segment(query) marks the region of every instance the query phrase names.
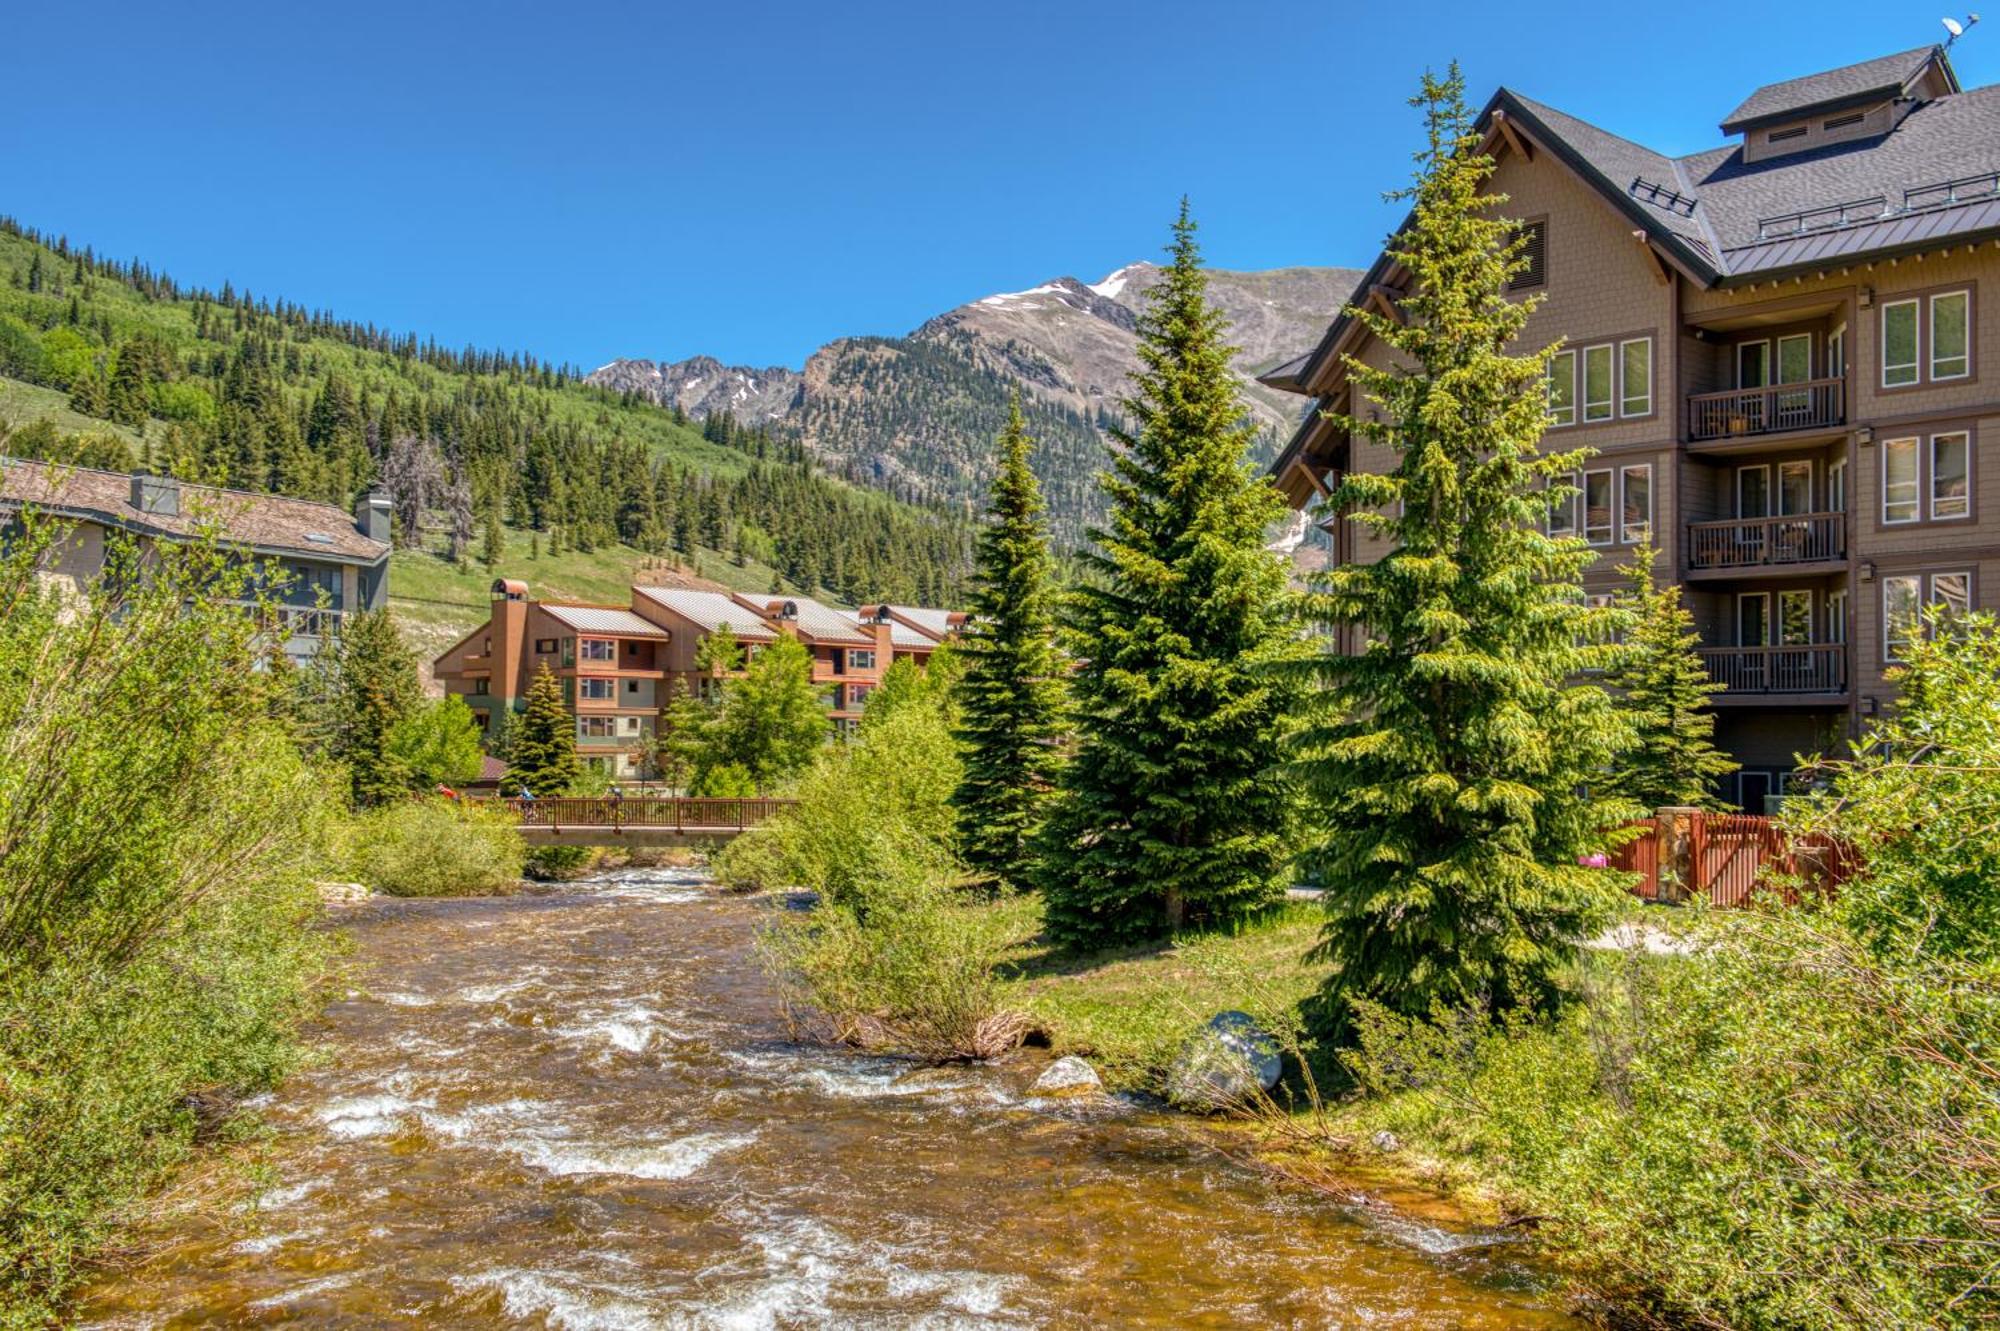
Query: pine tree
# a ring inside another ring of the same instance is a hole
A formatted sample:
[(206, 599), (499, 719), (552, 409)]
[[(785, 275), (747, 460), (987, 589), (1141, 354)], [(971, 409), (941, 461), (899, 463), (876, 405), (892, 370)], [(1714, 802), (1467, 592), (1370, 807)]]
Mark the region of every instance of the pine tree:
[(1245, 461), (1252, 434), (1230, 370), (1225, 319), (1208, 301), (1192, 222), (1183, 201), (1166, 267), (1139, 322), (1141, 369), (1123, 406), (1134, 428), (1112, 432), (1118, 447), (1102, 483), (1111, 508), (1067, 617), (1068, 641), (1078, 666), (1074, 680), (1076, 748), (1045, 826), (1038, 869), (1051, 929), (1063, 941), (1092, 943), (1154, 935), (1191, 923), (1222, 924), (1282, 898), (1292, 795), (1274, 768), (1290, 708), (1289, 687), (1266, 666), (1294, 652), (1284, 568), (1264, 546), (1264, 532), (1284, 511), (1276, 490)]
[(394, 748), (394, 738), (400, 726), (423, 704), (416, 660), (387, 611), (365, 611), (348, 615), (343, 625), (334, 662), (335, 675), (328, 740), (331, 753), (347, 765), (353, 800), (358, 807), (370, 807), (407, 794), (413, 774)]
[(501, 506), (496, 497), (486, 507), (480, 556), (482, 565), (490, 572), (496, 568), (505, 554), (505, 535), (501, 517)]
[(1339, 565), (1320, 578), (1308, 614), (1326, 634), (1351, 625), (1367, 636), (1357, 655), (1324, 654), (1306, 666), (1323, 686), (1301, 739), (1299, 772), (1322, 840), (1305, 863), (1325, 889), (1328, 914), (1320, 954), (1334, 964), (1324, 1018), (1337, 1026), (1349, 1017), (1346, 998), (1369, 998), (1401, 1013), (1426, 1014), (1434, 1003), (1490, 1002), (1500, 1009), (1556, 999), (1559, 974), (1620, 898), (1618, 878), (1580, 863), (1607, 846), (1604, 829), (1623, 820), (1624, 805), (1585, 794), (1622, 746), (1623, 724), (1604, 690), (1578, 676), (1605, 663), (1613, 612), (1587, 606), (1579, 579), (1594, 556), (1579, 539), (1544, 536), (1542, 525), (1583, 453), (1537, 454), (1546, 419), (1548, 366), (1555, 347), (1519, 356), (1507, 350), (1534, 306), (1509, 302), (1505, 283), (1522, 265), (1515, 227), (1489, 213), (1504, 199), (1482, 193), (1494, 163), (1480, 151), (1456, 66), (1442, 81), (1427, 74), (1417, 99), (1428, 127), (1408, 223), (1388, 251), (1412, 277), (1399, 319), (1360, 309), (1352, 312), (1399, 362), (1393, 370), (1349, 360), (1357, 410), (1336, 423), (1394, 457), (1387, 474), (1348, 473), (1328, 505), (1388, 540), (1391, 549), (1378, 563)]
[(961, 853), (970, 865), (1008, 883), (1027, 883), (1032, 862), (1031, 849), (1059, 758), (1057, 746), (1062, 724), (1062, 664), (1054, 640), (1052, 564), (1039, 487), (1028, 463), (1031, 447), (1016, 394), (999, 445), (999, 465), (991, 487), (991, 521), (978, 538), (969, 605), (971, 615), (962, 640), (963, 678), (959, 686), (960, 716), (956, 732), (964, 754), (964, 771), (956, 798)]
[(1649, 541), (1633, 551), (1632, 562), (1621, 570), (1629, 582), (1614, 602), (1629, 627), (1602, 679), (1618, 695), (1635, 741), (1615, 762), (1609, 789), (1647, 811), (1669, 806), (1724, 808), (1715, 791), (1716, 784), (1739, 766), (1713, 745), (1715, 718), (1707, 699), (1725, 686), (1712, 679), (1698, 652), (1701, 636), (1676, 584), (1657, 585), (1653, 570), (1658, 554)]
[(575, 722), (563, 696), (562, 685), (543, 663), (532, 679), (521, 718), (510, 735), (508, 767), (503, 779), (503, 791), (514, 794), (525, 788), (538, 798), (561, 796), (569, 791), (582, 774), (575, 749)]

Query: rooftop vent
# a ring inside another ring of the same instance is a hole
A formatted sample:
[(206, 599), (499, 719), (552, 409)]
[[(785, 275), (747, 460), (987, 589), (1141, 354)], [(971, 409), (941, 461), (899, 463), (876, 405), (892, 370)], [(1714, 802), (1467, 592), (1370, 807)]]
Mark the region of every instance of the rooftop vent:
[(334, 538), (327, 534), (319, 532), (306, 532), (303, 537), (307, 542), (319, 545), (334, 545)]
[(130, 505), (142, 513), (159, 516), (178, 517), (180, 512), (179, 498), (180, 484), (176, 478), (152, 476), (136, 472), (131, 478)]

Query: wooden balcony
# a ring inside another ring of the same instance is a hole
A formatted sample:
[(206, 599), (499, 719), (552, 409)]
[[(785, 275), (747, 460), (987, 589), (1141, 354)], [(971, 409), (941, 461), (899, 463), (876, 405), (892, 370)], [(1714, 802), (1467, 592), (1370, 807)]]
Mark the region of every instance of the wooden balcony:
[(1845, 514), (1836, 512), (1699, 522), (1687, 524), (1687, 562), (1691, 574), (1791, 567), (1799, 571), (1825, 572), (1829, 565), (1843, 564), (1848, 557)]
[(1845, 377), (1832, 377), (1758, 388), (1690, 395), (1687, 399), (1688, 428), (1690, 441), (1722, 440), (1837, 427), (1844, 423)]
[(1734, 695), (1843, 695), (1848, 689), (1847, 646), (1836, 642), (1778, 646), (1709, 648), (1701, 651), (1711, 677), (1726, 686), (1726, 692), (1715, 697), (1719, 704)]

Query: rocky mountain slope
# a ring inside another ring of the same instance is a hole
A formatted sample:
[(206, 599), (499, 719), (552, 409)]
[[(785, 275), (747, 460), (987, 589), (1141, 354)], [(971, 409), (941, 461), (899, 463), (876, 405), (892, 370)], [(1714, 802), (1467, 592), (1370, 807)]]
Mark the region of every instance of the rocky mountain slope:
[[(1008, 396), (1018, 388), (1039, 446), (1036, 460), (1058, 532), (1073, 541), (1098, 510), (1093, 478), (1104, 462), (1104, 427), (1116, 422), (1136, 359), (1136, 323), (1145, 291), (1160, 279), (1155, 265), (1135, 262), (1092, 284), (1064, 276), (1025, 291), (991, 295), (939, 315), (902, 338), (854, 337), (829, 342), (798, 371), (727, 367), (706, 356), (672, 364), (620, 359), (594, 373), (591, 381), (680, 407), (695, 417), (726, 409), (746, 424), (766, 423), (803, 439), (826, 463), (859, 481), (908, 497), (978, 504), (993, 439), (1004, 419)], [(1290, 268), (1257, 272), (1211, 271), (1211, 296), (1230, 318), (1247, 411), (1258, 428), (1260, 452), (1272, 452), (1293, 427), (1302, 405), (1297, 398), (1258, 386), (1253, 376), (1309, 348), (1351, 293), (1360, 273), (1350, 269)]]

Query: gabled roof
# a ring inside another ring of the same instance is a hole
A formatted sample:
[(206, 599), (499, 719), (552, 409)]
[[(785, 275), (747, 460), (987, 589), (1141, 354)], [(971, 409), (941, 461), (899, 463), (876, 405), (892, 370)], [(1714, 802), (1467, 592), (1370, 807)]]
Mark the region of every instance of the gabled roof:
[[(915, 650), (934, 648), (938, 645), (938, 639), (900, 620), (891, 617), (888, 621), (892, 648), (907, 648)], [(873, 622), (863, 617), (859, 611), (840, 611), (839, 613), (853, 623), (863, 632), (873, 635)]]
[(913, 627), (939, 642), (952, 635), (956, 628), (955, 617), (962, 621), (953, 611), (927, 607), (884, 605), (892, 619)]
[(551, 617), (580, 633), (664, 640), (670, 636), (668, 631), (626, 608), (542, 602), (539, 607)]
[(753, 609), (768, 619), (780, 621), (790, 620), (801, 638), (808, 641), (838, 645), (871, 646), (875, 643), (872, 633), (865, 632), (844, 613), (804, 596), (754, 597), (739, 593), (736, 597), (737, 603)]
[(308, 500), (189, 484), (178, 484), (178, 515), (144, 512), (132, 503), (132, 476), (126, 473), (0, 457), (0, 508), (25, 504), (61, 517), (84, 520), (149, 536), (170, 539), (190, 539), (206, 524), (217, 528), (220, 539), (262, 552), (340, 563), (371, 565), (389, 557), (390, 545), (361, 535), (353, 516), (341, 508)]
[(633, 588), (635, 597), (641, 597), (670, 611), (710, 633), (728, 626), (739, 641), (768, 643), (776, 640), (776, 631), (759, 615), (724, 593), (686, 589), (639, 586)]
[(1725, 118), (1720, 127), (1724, 134), (1735, 134), (1763, 123), (1798, 118), (1812, 112), (1899, 96), (1943, 50), (1934, 44), (1761, 87)]

